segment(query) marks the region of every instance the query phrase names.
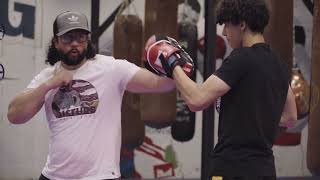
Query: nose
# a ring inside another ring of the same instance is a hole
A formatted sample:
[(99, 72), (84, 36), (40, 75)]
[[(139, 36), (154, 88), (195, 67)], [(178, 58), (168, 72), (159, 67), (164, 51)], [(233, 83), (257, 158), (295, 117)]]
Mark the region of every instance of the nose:
[(75, 38), (73, 39), (72, 40), (70, 44), (72, 46), (78, 46), (79, 44), (79, 43)]

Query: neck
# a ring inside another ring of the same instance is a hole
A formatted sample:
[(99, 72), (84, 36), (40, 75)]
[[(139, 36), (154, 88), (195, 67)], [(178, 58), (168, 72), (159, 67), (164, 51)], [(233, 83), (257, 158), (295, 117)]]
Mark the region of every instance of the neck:
[(66, 64), (61, 61), (61, 65), (64, 69), (71, 70), (75, 70), (79, 68), (84, 64), (85, 64), (87, 60), (85, 58), (80, 64), (74, 65), (68, 65)]
[(250, 47), (254, 45), (254, 44), (261, 43), (265, 43), (265, 38), (264, 40), (263, 34), (259, 33), (255, 33), (246, 31), (244, 34), (242, 45), (244, 47)]

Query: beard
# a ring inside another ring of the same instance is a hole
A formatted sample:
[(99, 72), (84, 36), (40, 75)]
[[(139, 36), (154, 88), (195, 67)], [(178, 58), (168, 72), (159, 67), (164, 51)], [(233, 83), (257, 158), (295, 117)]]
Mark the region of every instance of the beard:
[[(87, 50), (85, 50), (81, 53), (77, 50), (76, 49), (72, 49), (66, 53), (62, 52), (64, 51), (58, 50), (59, 59), (65, 64), (70, 66), (74, 66), (79, 64), (84, 61), (85, 58), (87, 53)], [(72, 51), (73, 51), (75, 50), (79, 53), (78, 54), (76, 57), (72, 58), (70, 58), (71, 56)]]

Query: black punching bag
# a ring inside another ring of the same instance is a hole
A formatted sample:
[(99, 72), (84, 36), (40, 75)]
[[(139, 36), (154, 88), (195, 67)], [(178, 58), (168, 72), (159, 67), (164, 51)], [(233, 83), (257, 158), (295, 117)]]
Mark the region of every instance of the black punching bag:
[[(197, 25), (196, 25), (200, 11), (200, 5), (197, 0), (189, 0), (187, 1), (180, 1), (179, 10), (178, 22), (179, 20), (178, 26), (178, 35), (177, 40), (191, 57), (193, 59), (195, 66), (195, 71), (197, 68), (197, 58), (198, 40), (198, 36)], [(171, 126), (171, 134), (173, 138), (177, 141), (185, 142), (190, 140), (193, 138), (195, 130), (195, 113), (190, 110), (185, 102), (182, 97), (179, 91), (177, 91), (177, 103), (176, 101), (177, 111), (176, 118), (173, 122)], [(191, 77), (192, 81), (196, 81), (196, 70)]]

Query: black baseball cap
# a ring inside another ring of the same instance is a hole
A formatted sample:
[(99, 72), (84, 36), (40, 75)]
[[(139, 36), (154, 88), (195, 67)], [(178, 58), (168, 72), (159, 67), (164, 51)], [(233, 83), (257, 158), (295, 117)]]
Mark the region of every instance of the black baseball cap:
[(67, 11), (58, 15), (55, 20), (53, 26), (53, 31), (54, 35), (60, 36), (72, 30), (79, 29), (87, 31), (89, 33), (91, 33), (86, 16), (83, 14), (79, 12), (71, 11)]

